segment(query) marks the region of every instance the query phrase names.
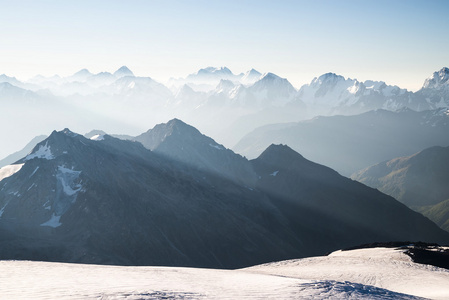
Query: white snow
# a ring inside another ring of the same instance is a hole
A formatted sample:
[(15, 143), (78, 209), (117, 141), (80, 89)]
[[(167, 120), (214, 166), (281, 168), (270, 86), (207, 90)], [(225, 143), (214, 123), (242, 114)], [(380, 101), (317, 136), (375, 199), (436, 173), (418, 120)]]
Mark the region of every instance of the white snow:
[(359, 85), (358, 87), (357, 82), (353, 82), (355, 83), (351, 86), (347, 88), (347, 91), (351, 94), (356, 94), (358, 92), (359, 88)]
[(209, 146), (219, 150), (223, 150), (223, 147), (222, 147), (218, 145), (209, 144)]
[(35, 183), (31, 183), (33, 184), (26, 190), (28, 191), (35, 186)]
[(49, 200), (47, 200), (47, 202), (43, 204), (44, 209), (49, 210), (51, 210), (51, 205)]
[(404, 293), (432, 299), (449, 299), (449, 270), (427, 265), (413, 263), (410, 257), (403, 253), (404, 250), (396, 250), (392, 248), (373, 248), (348, 251), (338, 251), (326, 256), (284, 261), (261, 265), (245, 269), (252, 272), (312, 280), (333, 280), (341, 282), (351, 282), (366, 285), (370, 285), (400, 293)]
[(0, 210), (0, 218), (1, 218), (7, 205), (10, 203), (8, 202), (4, 204), (4, 205)]
[(48, 142), (47, 141), (45, 145), (40, 145), (38, 150), (33, 153), (29, 154), (25, 159), (25, 161), (30, 160), (36, 158), (46, 159), (49, 160), (54, 159), (54, 157), (51, 151), (50, 146), (48, 146)]
[(274, 171), (274, 172), (269, 175), (271, 176), (275, 176), (280, 172), (278, 171)]
[(128, 86), (129, 89), (133, 89), (135, 86), (135, 82), (133, 81), (129, 83)]
[(39, 166), (36, 167), (36, 168), (29, 177), (31, 178), (37, 171), (39, 168)]
[(57, 216), (53, 213), (51, 217), (48, 221), (41, 224), (40, 226), (46, 226), (56, 228), (63, 224), (59, 221), (61, 216)]
[(58, 166), (58, 172), (56, 176), (57, 178), (60, 182), (62, 186), (64, 193), (69, 196), (73, 196), (74, 195), (81, 190), (82, 186), (79, 184), (73, 184), (75, 180), (79, 177), (81, 171), (75, 171), (71, 169), (69, 169), (63, 166)]
[(0, 169), (0, 181), (1, 181), (6, 178), (11, 176), (16, 173), (22, 168), (24, 164), (14, 164), (12, 165), (8, 165), (1, 168)]
[(241, 270), (225, 270), (170, 267), (133, 267), (92, 265), (23, 261), (0, 261), (0, 295), (5, 299), (418, 299), (411, 296), (403, 295), (370, 286), (346, 282), (324, 281), (316, 281), (254, 273)]
[(97, 141), (104, 140), (104, 135), (98, 134), (93, 136), (89, 139)]

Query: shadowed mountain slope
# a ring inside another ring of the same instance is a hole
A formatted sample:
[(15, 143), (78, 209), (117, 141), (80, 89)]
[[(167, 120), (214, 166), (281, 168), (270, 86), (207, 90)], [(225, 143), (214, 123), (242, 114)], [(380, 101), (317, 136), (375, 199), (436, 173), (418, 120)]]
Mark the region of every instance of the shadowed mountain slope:
[(211, 138), (202, 134), (195, 128), (177, 119), (174, 119), (166, 123), (157, 125), (152, 129), (136, 137), (135, 140), (143, 144), (145, 148), (161, 154), (173, 160), (182, 162), (197, 169), (207, 171), (250, 186), (254, 185), (257, 177), (246, 159), (221, 145), (216, 142)]
[(442, 147), (436, 146), (424, 150), (411, 156), (398, 158), (377, 164), (353, 174), (352, 178), (372, 187), (377, 188), (381, 191), (394, 197), (401, 202), (409, 206), (422, 213), (444, 229), (449, 231), (449, 207), (447, 199), (449, 199), (449, 147)]
[(394, 112), (383, 110), (377, 110), (353, 116), (343, 116), (317, 117), (311, 120), (285, 124), (276, 124), (260, 127), (244, 137), (233, 149), (237, 153), (254, 159), (267, 147), (273, 143), (287, 144), (295, 150), (312, 160), (328, 166), (348, 177), (354, 172), (380, 162), (401, 156), (410, 155), (428, 147), (437, 146), (449, 146), (449, 115), (446, 109), (418, 112), (407, 109)]
[(449, 147), (443, 147), (435, 146), (424, 150), (411, 156), (397, 158), (377, 164), (353, 174), (352, 178), (365, 184), (372, 187), (377, 188), (381, 191), (394, 197), (405, 204), (412, 207), (434, 205), (449, 198)]
[[(107, 264), (184, 266), (234, 268), (285, 259), (318, 255), (337, 249), (363, 243), (394, 240), (421, 240), (430, 242), (449, 243), (449, 235), (427, 219), (407, 208), (389, 196), (343, 177), (331, 169), (312, 163), (286, 146), (271, 146), (257, 159), (246, 163), (257, 176), (253, 187), (202, 168), (147, 149), (137, 142), (121, 140), (105, 135), (93, 141), (66, 129), (52, 134), (38, 145), (12, 169), (16, 172), (0, 180), (0, 259), (26, 259)], [(189, 150), (189, 141), (198, 137), (195, 130), (176, 120), (166, 126), (180, 126), (186, 130), (183, 135), (171, 134), (174, 145), (184, 145)], [(217, 150), (216, 159), (207, 160), (219, 169), (223, 151), (209, 145), (209, 139), (206, 144), (198, 144), (188, 151)], [(232, 164), (237, 164), (244, 159), (236, 155), (229, 155)], [(169, 141), (168, 136), (159, 146)]]

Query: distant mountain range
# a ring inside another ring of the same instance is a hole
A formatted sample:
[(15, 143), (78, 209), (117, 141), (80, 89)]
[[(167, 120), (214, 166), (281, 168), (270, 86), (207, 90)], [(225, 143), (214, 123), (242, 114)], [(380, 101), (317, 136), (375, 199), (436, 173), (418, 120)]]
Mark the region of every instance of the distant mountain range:
[[(323, 74), (297, 90), (287, 80), (271, 73), (262, 74), (256, 70), (252, 69), (244, 73), (236, 75), (229, 69), (225, 67), (218, 68), (208, 67), (189, 75), (185, 78), (173, 79), (169, 80), (168, 87), (174, 92), (168, 92), (163, 104), (178, 103), (178, 91), (185, 86), (191, 87), (193, 95), (197, 93), (204, 95), (203, 102), (208, 102), (210, 98), (222, 93), (227, 89), (226, 103), (238, 105), (252, 105), (256, 103), (265, 107), (272, 105), (277, 106), (283, 106), (297, 98), (307, 105), (308, 116), (338, 114), (356, 114), (379, 108), (391, 110), (395, 110), (405, 107), (419, 111), (439, 108), (449, 106), (449, 69), (444, 67), (425, 80), (422, 88), (414, 93), (396, 86), (391, 86), (382, 81), (374, 81), (368, 80), (363, 82), (332, 73)], [(113, 73), (105, 72), (94, 74), (87, 70), (83, 69), (68, 77), (61, 77), (57, 75), (50, 77), (38, 75), (26, 82), (22, 82), (13, 77), (4, 74), (0, 76), (0, 84), (6, 83), (24, 90), (40, 93), (46, 90), (55, 96), (94, 95), (117, 95), (123, 93), (123, 88), (134, 89), (135, 85), (139, 82), (148, 99), (152, 99), (153, 93), (161, 93), (147, 87), (159, 84), (149, 77), (136, 77), (129, 68), (123, 66)], [(8, 96), (7, 87), (3, 86), (1, 97)], [(250, 87), (247, 96), (244, 87)], [(195, 106), (189, 108), (195, 109)]]
[(175, 119), (134, 138), (141, 142), (116, 139), (99, 131), (90, 133), (90, 139), (69, 130), (55, 131), (15, 164), (0, 168), (0, 259), (24, 259), (109, 264), (185, 266), (232, 268), (254, 265), (258, 263), (323, 254), (336, 249), (377, 241), (410, 240), (449, 243), (449, 235), (427, 219), (385, 194), (342, 176), (333, 170), (309, 161), (286, 145), (270, 145), (257, 159), (249, 161), (221, 145), (180, 120)]
[(226, 67), (217, 68), (211, 67), (204, 68), (183, 78), (171, 79), (167, 85), (160, 83), (149, 77), (137, 77), (128, 67), (124, 66), (112, 73), (104, 72), (93, 74), (85, 68), (66, 78), (56, 75), (51, 77), (37, 76), (24, 83), (6, 75), (0, 75), (0, 101), (11, 113), (0, 115), (0, 127), (17, 122), (15, 115), (22, 111), (24, 105), (33, 105), (39, 113), (26, 116), (26, 120), (43, 128), (33, 136), (60, 125), (53, 116), (60, 116), (67, 119), (65, 127), (76, 123), (72, 118), (80, 114), (86, 117), (86, 127), (81, 130), (100, 127), (116, 132), (119, 127), (125, 132), (135, 132), (136, 128), (145, 129), (175, 117), (184, 120), (198, 128), (203, 132), (214, 137), (228, 147), (232, 147), (245, 135), (260, 126), (275, 123), (296, 122), (317, 116), (346, 115), (354, 115), (377, 109), (395, 111), (405, 107), (416, 111), (433, 110), (449, 106), (449, 68), (443, 68), (426, 79), (422, 88), (416, 92), (411, 92), (396, 86), (391, 86), (381, 81), (366, 81), (362, 82), (332, 73), (322, 75), (296, 90), (288, 80), (269, 72), (263, 74), (253, 69), (241, 74), (235, 74)]

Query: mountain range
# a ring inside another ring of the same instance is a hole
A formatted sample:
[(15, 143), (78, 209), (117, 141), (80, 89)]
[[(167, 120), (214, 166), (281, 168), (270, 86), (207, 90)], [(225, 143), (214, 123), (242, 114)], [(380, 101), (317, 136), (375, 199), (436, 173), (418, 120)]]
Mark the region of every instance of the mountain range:
[[(393, 111), (406, 107), (416, 111), (433, 110), (449, 106), (448, 68), (442, 68), (425, 80), (422, 88), (416, 92), (411, 92), (396, 86), (389, 85), (384, 82), (367, 80), (363, 82), (332, 73), (323, 74), (297, 90), (288, 80), (269, 72), (263, 74), (253, 69), (241, 74), (235, 74), (226, 67), (217, 68), (211, 67), (204, 68), (183, 78), (170, 80), (166, 86), (149, 77), (137, 77), (128, 67), (124, 66), (113, 72), (102, 72), (95, 74), (85, 69), (66, 77), (56, 75), (51, 77), (37, 76), (24, 82), (4, 74), (0, 76), (0, 101), (8, 113), (0, 113), (0, 126), (5, 127), (9, 124), (17, 124), (17, 116), (24, 112), (24, 105), (31, 105), (39, 111), (21, 118), (32, 124), (41, 124), (33, 132), (22, 130), (8, 137), (9, 141), (22, 137), (21, 143), (24, 144), (33, 137), (56, 128), (60, 123), (55, 116), (66, 119), (66, 126), (80, 127), (79, 123), (72, 119), (74, 115), (85, 115), (86, 121), (78, 131), (86, 131), (92, 128), (105, 128), (108, 132), (135, 133), (172, 118), (178, 118), (186, 121), (208, 135), (212, 136), (228, 147), (232, 147), (245, 135), (260, 126), (275, 123), (296, 122), (317, 116), (348, 115), (360, 114), (371, 110), (382, 109)], [(5, 156), (15, 149), (11, 149), (4, 154)]]
[[(318, 114), (322, 115), (337, 114), (353, 114), (380, 108), (394, 110), (405, 107), (420, 111), (448, 106), (447, 98), (449, 91), (449, 69), (445, 67), (434, 73), (424, 81), (423, 87), (418, 91), (414, 93), (396, 86), (387, 85), (385, 82), (368, 80), (363, 82), (332, 73), (327, 73), (313, 79), (310, 83), (304, 85), (297, 90), (286, 80), (271, 73), (262, 74), (255, 69), (236, 75), (228, 68), (206, 67), (183, 78), (169, 80), (167, 87), (172, 90), (166, 100), (167, 104), (176, 102), (178, 91), (185, 86), (189, 86), (195, 93), (205, 92), (207, 98), (223, 91), (222, 81), (228, 82), (227, 86), (230, 90), (254, 86), (251, 95), (255, 102), (264, 101), (262, 97), (267, 97), (279, 105), (286, 105), (279, 98), (298, 98), (307, 105), (309, 112), (309, 117)], [(6, 83), (27, 91), (41, 93), (47, 90), (55, 96), (65, 96), (97, 94), (118, 94), (117, 90), (111, 86), (124, 85), (116, 81), (124, 78), (128, 78), (126, 86), (131, 89), (136, 84), (135, 80), (146, 80), (146, 85), (155, 85), (156, 81), (148, 77), (136, 77), (129, 68), (123, 66), (113, 73), (105, 72), (94, 74), (87, 69), (83, 69), (68, 77), (62, 77), (58, 75), (50, 77), (36, 76), (27, 81), (23, 82), (4, 74), (0, 75), (0, 83)], [(244, 104), (249, 100), (241, 98), (229, 102), (234, 102), (239, 105)], [(286, 83), (273, 85), (273, 81), (266, 78), (273, 78)], [(207, 84), (209, 88), (201, 90), (195, 87), (200, 84)], [(235, 99), (235, 91), (229, 95), (227, 100)], [(152, 94), (145, 91), (150, 99)], [(261, 91), (268, 88), (266, 92)]]
[(66, 129), (52, 134), (34, 147), (32, 151), (12, 165), (4, 167), (0, 184), (0, 259), (24, 259), (105, 264), (185, 266), (235, 268), (284, 259), (318, 255), (349, 246), (377, 241), (410, 240), (449, 243), (449, 234), (421, 215), (411, 210), (391, 197), (340, 175), (332, 169), (312, 162), (285, 145), (271, 145), (256, 159), (248, 161), (178, 119), (174, 119), (167, 123), (158, 125), (131, 141), (118, 139), (100, 132), (88, 138)]
[(323, 116), (300, 122), (275, 124), (263, 126), (255, 130), (240, 140), (232, 150), (249, 158), (256, 158), (270, 143), (282, 143), (288, 145), (308, 158), (319, 163), (329, 166), (346, 176), (377, 163), (397, 157), (411, 155), (426, 148), (434, 146), (449, 146), (449, 114), (447, 108), (441, 109), (417, 112), (409, 109), (402, 109), (394, 112), (381, 109), (350, 116)]

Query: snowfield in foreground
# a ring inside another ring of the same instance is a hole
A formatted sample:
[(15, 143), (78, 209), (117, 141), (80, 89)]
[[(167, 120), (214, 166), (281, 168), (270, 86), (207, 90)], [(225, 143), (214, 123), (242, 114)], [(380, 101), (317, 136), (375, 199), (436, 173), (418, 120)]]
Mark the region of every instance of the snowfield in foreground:
[(449, 299), (449, 271), (431, 266), (415, 264), (400, 250), (381, 248), (334, 252), (329, 256), (286, 261), (267, 264), (239, 270), (227, 270), (161, 267), (124, 267), (24, 261), (0, 261), (0, 299), (187, 299), (263, 299), (267, 298), (278, 299), (421, 299), (416, 296), (438, 299)]
[(428, 265), (414, 263), (408, 255), (404, 254), (404, 250), (399, 250), (392, 248), (371, 248), (347, 251), (335, 251), (328, 256), (316, 257), (278, 262), (251, 267), (243, 270), (259, 273), (311, 280), (324, 280), (345, 281), (374, 286), (396, 292), (434, 299), (449, 299), (449, 270)]

